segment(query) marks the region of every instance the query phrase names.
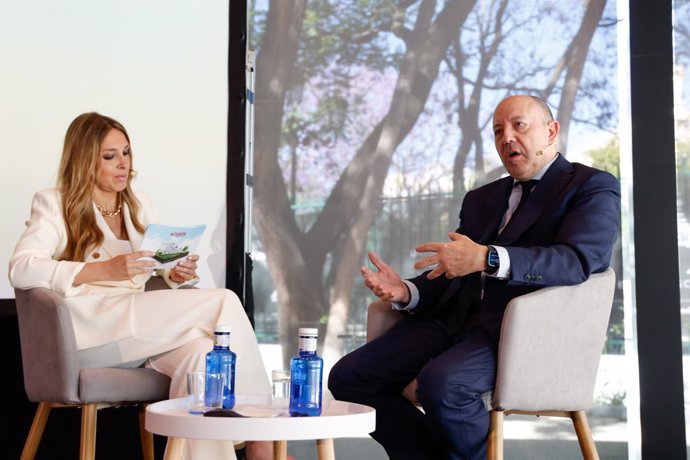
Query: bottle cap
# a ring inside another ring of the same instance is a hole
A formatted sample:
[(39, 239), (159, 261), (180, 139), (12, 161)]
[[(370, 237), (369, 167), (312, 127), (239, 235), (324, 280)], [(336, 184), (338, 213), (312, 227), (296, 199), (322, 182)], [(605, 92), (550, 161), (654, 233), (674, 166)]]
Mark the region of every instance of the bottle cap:
[(302, 336), (312, 336), (317, 337), (318, 335), (318, 329), (316, 328), (299, 328), (299, 335)]
[(217, 324), (215, 327), (215, 333), (229, 333), (231, 332), (230, 325), (228, 324)]

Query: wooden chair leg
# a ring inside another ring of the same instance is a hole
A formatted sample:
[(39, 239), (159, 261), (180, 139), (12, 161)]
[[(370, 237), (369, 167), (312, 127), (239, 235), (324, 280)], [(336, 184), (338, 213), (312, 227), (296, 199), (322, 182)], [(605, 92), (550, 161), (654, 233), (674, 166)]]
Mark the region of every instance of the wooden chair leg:
[(52, 407), (50, 403), (41, 401), (38, 406), (28, 435), (21, 455), (21, 460), (33, 460), (35, 456)]
[(487, 443), (487, 456), (488, 460), (503, 460), (503, 431), (504, 411), (492, 410), (490, 413), (490, 428)]
[(575, 411), (570, 413), (570, 418), (572, 419), (582, 453), (584, 460), (599, 460), (599, 457), (587, 419), (586, 415), (584, 411)]
[(283, 440), (274, 441), (274, 460), (286, 460), (287, 456), (287, 441)]
[(145, 421), (146, 409), (149, 404), (139, 404), (139, 415), (140, 435), (142, 450), (143, 460), (154, 460), (154, 449), (153, 434), (145, 430)]
[(317, 458), (320, 460), (335, 460), (334, 442), (333, 439), (319, 439), (316, 441), (317, 445)]
[(82, 406), (81, 434), (80, 449), (80, 460), (95, 460), (96, 437), (97, 415), (97, 404), (86, 404)]
[(181, 460), (183, 456), (184, 451), (186, 442), (186, 438), (179, 438), (169, 437), (167, 442), (166, 449), (164, 455), (164, 460)]

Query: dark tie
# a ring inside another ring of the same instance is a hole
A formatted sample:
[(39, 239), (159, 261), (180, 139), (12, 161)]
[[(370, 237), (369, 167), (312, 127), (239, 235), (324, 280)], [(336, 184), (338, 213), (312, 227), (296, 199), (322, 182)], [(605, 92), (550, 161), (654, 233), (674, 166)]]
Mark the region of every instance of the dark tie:
[(512, 215), (514, 215), (526, 200), (534, 187), (539, 181), (534, 179), (530, 180), (524, 181), (518, 181), (517, 184), (522, 187), (522, 192), (520, 200)]
[(538, 181), (533, 179), (534, 180), (522, 181), (518, 181), (512, 186), (514, 187), (518, 185), (522, 188), (521, 196), (519, 201), (517, 205), (508, 217), (508, 220), (498, 229), (498, 234), (502, 234), (510, 224), (513, 220), (514, 216), (528, 197), (531, 191)]

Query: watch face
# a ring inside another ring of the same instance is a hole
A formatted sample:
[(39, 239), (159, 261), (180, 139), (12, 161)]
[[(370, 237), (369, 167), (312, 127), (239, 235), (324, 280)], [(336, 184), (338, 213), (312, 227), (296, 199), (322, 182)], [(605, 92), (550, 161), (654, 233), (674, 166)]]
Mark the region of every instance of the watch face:
[(495, 248), (490, 248), (489, 250), (487, 263), (490, 267), (494, 267), (498, 266), (499, 262), (499, 258), (498, 253)]

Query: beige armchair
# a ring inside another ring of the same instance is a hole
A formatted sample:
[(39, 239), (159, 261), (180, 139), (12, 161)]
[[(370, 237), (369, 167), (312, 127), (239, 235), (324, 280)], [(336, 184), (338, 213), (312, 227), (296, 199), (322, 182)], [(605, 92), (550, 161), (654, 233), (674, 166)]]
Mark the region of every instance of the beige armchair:
[[(146, 403), (168, 399), (170, 379), (152, 369), (140, 368), (88, 368), (80, 369), (74, 333), (69, 311), (61, 297), (53, 291), (41, 287), (27, 290), (15, 290), (25, 388), (29, 399), (39, 404), (21, 456), (21, 460), (32, 460), (35, 455), (52, 408), (67, 407), (78, 407), (82, 409), (80, 460), (95, 459), (97, 410), (111, 405), (140, 404), (140, 430), (144, 459), (153, 460), (153, 436), (144, 430), (144, 411)], [(147, 285), (147, 290), (162, 288), (164, 284), (156, 276)]]
[[(594, 460), (599, 458), (584, 411), (591, 407), (595, 382), (613, 300), (616, 273), (610, 268), (605, 272), (593, 275), (584, 283), (574, 286), (550, 287), (515, 298), (507, 306), (503, 320), (499, 345), (496, 384), (492, 395), (487, 395), (491, 409), (491, 424), (488, 439), (488, 460), (503, 460), (503, 416), (516, 413), (533, 415), (567, 417), (572, 420), (584, 459)], [(402, 318), (402, 313), (392, 309), (388, 303), (378, 301), (369, 306), (367, 325), (367, 340), (371, 340), (386, 331)], [(414, 402), (416, 385), (414, 380), (404, 391), (405, 396)]]

